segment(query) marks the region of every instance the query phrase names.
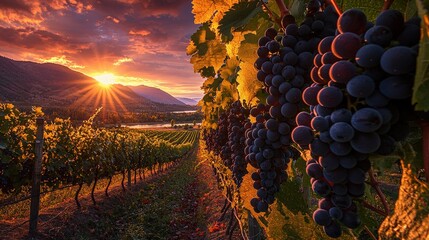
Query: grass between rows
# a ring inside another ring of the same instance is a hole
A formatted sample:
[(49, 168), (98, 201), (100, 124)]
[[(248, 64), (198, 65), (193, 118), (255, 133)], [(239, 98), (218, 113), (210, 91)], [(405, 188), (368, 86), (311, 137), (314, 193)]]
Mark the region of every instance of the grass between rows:
[(186, 215), (190, 208), (197, 206), (184, 206), (184, 201), (192, 195), (192, 187), (195, 183), (196, 172), (193, 168), (196, 160), (195, 152), (187, 159), (183, 159), (181, 163), (174, 169), (165, 175), (151, 181), (143, 183), (139, 188), (134, 191), (128, 192), (121, 196), (109, 199), (108, 207), (101, 206), (99, 210), (86, 216), (81, 216), (73, 221), (74, 226), (65, 228), (51, 239), (149, 239), (153, 240), (158, 239), (171, 239), (171, 236), (180, 234), (180, 227), (190, 228), (196, 226), (189, 226), (185, 223), (188, 221), (193, 224), (202, 216), (194, 218)]

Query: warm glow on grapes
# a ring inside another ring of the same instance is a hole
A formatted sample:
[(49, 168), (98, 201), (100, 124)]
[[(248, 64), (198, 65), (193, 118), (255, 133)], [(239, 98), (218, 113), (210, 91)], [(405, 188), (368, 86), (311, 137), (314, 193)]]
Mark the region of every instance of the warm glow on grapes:
[(100, 84), (100, 85), (104, 87), (108, 87), (113, 84), (115, 83), (115, 76), (113, 74), (109, 73), (105, 73), (103, 74), (94, 76), (93, 78), (97, 80)]

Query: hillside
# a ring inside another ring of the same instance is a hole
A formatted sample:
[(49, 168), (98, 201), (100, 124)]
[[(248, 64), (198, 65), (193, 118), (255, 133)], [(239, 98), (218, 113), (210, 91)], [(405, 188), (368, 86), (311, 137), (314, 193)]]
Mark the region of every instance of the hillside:
[(199, 99), (195, 98), (188, 98), (178, 97), (177, 99), (186, 104), (186, 105), (195, 106), (198, 104)]
[(137, 86), (128, 86), (130, 89), (139, 95), (152, 101), (155, 102), (166, 104), (185, 105), (187, 105), (186, 104), (170, 95), (170, 94), (160, 89), (152, 87), (144, 86), (145, 85), (141, 85)]
[(41, 106), (45, 108), (54, 108), (87, 109), (92, 110), (101, 106), (108, 111), (121, 112), (125, 111), (140, 112), (189, 110), (187, 106), (179, 101), (175, 102), (171, 101), (167, 104), (162, 104), (155, 102), (136, 93), (129, 87), (118, 84), (114, 84), (107, 89), (101, 87), (95, 79), (61, 65), (49, 63), (38, 63), (22, 61), (17, 61), (0, 56), (0, 101), (5, 102), (10, 102), (19, 107), (28, 108), (32, 106)]

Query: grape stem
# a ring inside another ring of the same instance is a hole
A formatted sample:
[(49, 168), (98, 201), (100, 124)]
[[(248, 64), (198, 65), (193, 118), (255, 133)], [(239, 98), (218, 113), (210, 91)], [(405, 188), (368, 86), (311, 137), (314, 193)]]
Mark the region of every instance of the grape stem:
[(281, 21), (278, 17), (277, 19), (273, 13), (265, 3), (264, 0), (260, 0), (261, 3), (266, 10), (270, 18), (271, 19), (278, 24), (279, 24), (280, 27), (281, 25)]
[(336, 12), (337, 12), (338, 15), (341, 15), (342, 14), (342, 10), (341, 9), (338, 5), (336, 1), (337, 0), (331, 0), (327, 1), (331, 3), (330, 4), (334, 7)]
[(383, 216), (387, 217), (387, 215), (384, 211), (377, 208), (372, 205), (364, 200), (362, 200), (361, 203), (363, 207), (367, 207), (366, 208), (371, 210)]
[(386, 11), (386, 10), (390, 9), (391, 5), (392, 5), (394, 0), (384, 0), (384, 4), (382, 8), (382, 11)]
[(282, 18), (287, 15), (290, 15), (290, 13), (283, 0), (276, 0), (276, 2), (280, 10), (281, 14), (281, 18)]
[(422, 138), (423, 148), (423, 159), (426, 181), (429, 182), (429, 122), (424, 122), (421, 124), (422, 130), (422, 134), (423, 134)]
[(376, 191), (378, 195), (379, 196), (384, 208), (385, 216), (387, 216), (390, 212), (390, 210), (385, 196), (381, 190), (378, 182), (375, 178), (374, 173), (372, 169), (371, 168), (368, 172), (370, 179), (370, 184)]
[(364, 225), (364, 229), (372, 239), (377, 240), (377, 238), (375, 236), (370, 230), (367, 226), (368, 225)]

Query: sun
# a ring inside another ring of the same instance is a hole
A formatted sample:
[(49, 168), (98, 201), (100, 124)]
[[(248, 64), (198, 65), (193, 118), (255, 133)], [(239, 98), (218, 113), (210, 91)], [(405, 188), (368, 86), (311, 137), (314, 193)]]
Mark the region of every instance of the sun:
[(94, 76), (93, 78), (97, 80), (100, 84), (101, 86), (106, 87), (111, 87), (109, 86), (115, 83), (115, 76), (113, 74), (109, 73), (105, 73), (103, 74)]

